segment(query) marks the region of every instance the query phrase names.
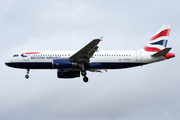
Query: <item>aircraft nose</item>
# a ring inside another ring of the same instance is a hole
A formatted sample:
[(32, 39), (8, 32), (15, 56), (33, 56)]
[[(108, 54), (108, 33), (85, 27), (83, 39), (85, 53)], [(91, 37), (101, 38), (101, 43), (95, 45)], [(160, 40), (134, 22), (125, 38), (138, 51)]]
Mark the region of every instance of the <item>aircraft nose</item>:
[(7, 66), (11, 66), (11, 61), (9, 60), (7, 61), (5, 61), (5, 63)]

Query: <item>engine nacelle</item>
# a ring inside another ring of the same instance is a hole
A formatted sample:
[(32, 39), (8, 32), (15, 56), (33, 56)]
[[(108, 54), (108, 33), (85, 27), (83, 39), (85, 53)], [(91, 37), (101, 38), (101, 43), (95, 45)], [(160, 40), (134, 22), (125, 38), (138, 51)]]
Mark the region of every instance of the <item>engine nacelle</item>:
[(60, 78), (71, 78), (80, 77), (80, 71), (64, 71), (66, 70), (63, 71), (58, 69), (57, 73), (57, 77)]
[(53, 64), (54, 68), (76, 68), (77, 67), (77, 63), (73, 62), (69, 60), (63, 59), (55, 59), (54, 61), (53, 59)]

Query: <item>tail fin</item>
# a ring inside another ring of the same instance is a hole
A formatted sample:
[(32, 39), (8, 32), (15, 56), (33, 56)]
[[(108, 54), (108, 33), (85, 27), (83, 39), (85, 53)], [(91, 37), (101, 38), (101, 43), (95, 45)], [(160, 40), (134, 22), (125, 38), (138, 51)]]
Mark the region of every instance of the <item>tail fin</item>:
[(168, 40), (169, 34), (171, 29), (171, 25), (163, 25), (157, 32), (150, 40), (146, 45), (145, 44), (144, 50), (148, 52), (158, 52), (166, 48), (166, 47)]

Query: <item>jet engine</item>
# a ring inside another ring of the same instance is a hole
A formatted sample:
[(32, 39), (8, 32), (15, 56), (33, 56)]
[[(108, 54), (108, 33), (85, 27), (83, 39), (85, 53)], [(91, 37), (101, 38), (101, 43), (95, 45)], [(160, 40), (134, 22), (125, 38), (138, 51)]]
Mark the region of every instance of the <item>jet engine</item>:
[(60, 78), (71, 78), (80, 77), (80, 71), (69, 71), (63, 70), (63, 71), (58, 69), (57, 73), (57, 77)]
[(73, 62), (69, 60), (63, 59), (55, 59), (54, 61), (53, 59), (53, 64), (54, 68), (58, 68), (56, 69), (61, 68), (76, 68), (77, 67), (77, 63)]

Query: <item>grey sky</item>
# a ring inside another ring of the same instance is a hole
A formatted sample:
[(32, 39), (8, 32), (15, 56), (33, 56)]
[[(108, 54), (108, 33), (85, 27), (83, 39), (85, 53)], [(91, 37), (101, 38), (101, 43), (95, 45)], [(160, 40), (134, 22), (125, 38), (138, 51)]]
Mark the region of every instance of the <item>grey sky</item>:
[[(1, 68), (0, 77), (0, 120), (50, 120), (48, 119), (57, 120), (61, 119), (68, 120), (76, 119), (99, 120), (163, 120), (179, 120), (180, 116), (180, 92), (179, 55), (180, 50), (179, 45), (180, 11), (179, 6), (180, 2), (176, 0), (137, 0), (133, 1), (127, 0), (126, 1), (120, 0), (85, 0), (87, 1), (79, 0), (37, 0), (26, 1), (20, 0), (0, 0), (0, 46), (1, 55), (0, 64)], [(88, 76), (90, 80), (86, 85), (83, 81), (82, 77), (70, 80), (61, 80), (56, 77), (57, 70), (30, 70), (30, 80), (25, 80), (24, 76), (27, 72), (22, 69), (16, 69), (5, 66), (4, 62), (17, 52), (32, 50), (77, 50), (81, 48), (93, 39), (104, 36), (104, 40), (99, 45), (99, 50), (137, 50), (143, 47), (146, 43), (163, 24), (171, 24), (172, 28), (169, 39), (168, 45), (174, 48), (170, 51), (176, 54), (175, 58), (157, 63), (150, 64), (142, 67), (137, 67), (128, 69), (114, 70), (110, 70), (106, 73), (92, 73), (88, 72)]]

